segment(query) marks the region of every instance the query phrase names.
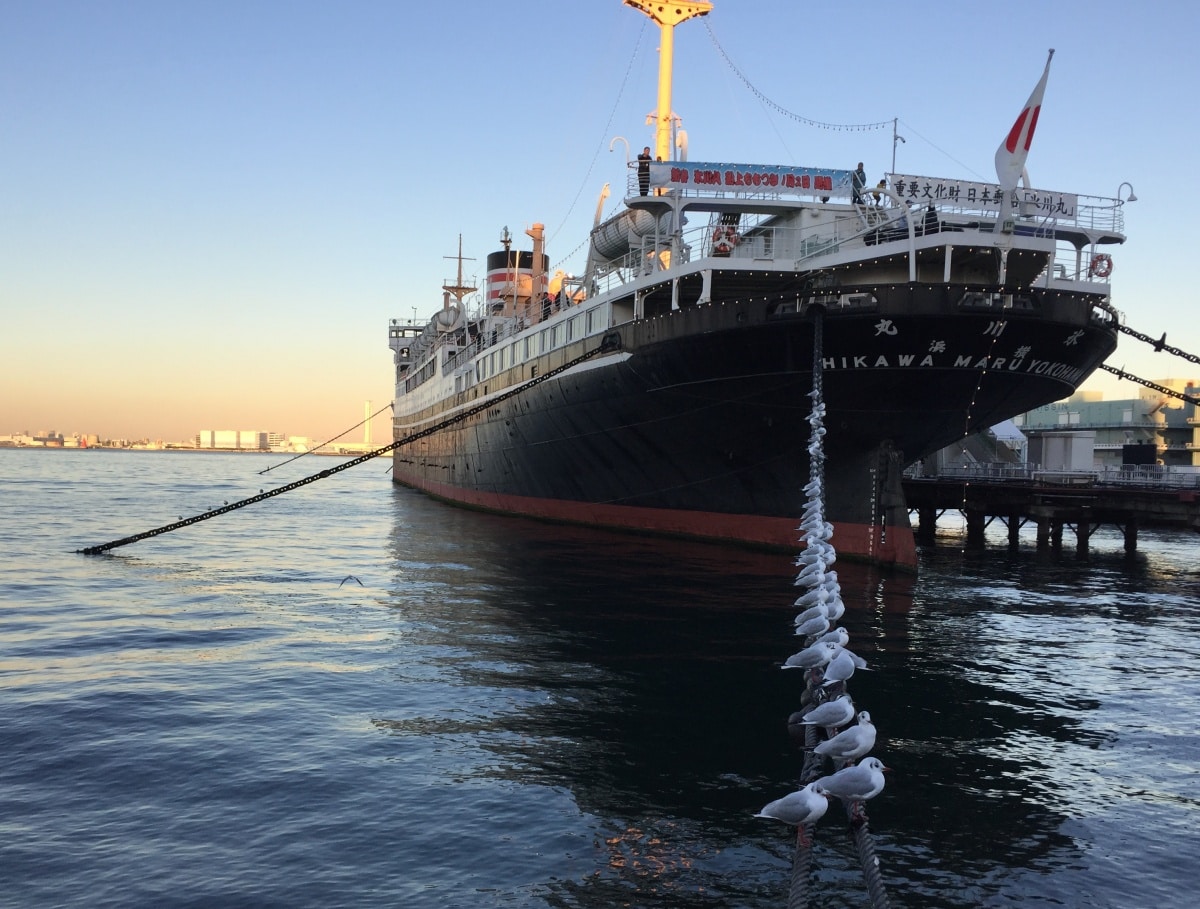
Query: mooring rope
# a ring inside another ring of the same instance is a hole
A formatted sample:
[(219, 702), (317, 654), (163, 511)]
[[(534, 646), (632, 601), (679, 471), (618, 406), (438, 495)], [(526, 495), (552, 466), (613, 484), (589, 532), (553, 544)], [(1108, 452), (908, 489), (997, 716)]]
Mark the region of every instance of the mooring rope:
[(870, 831), (864, 811), (861, 816), (861, 824), (851, 820), (854, 841), (858, 852), (861, 870), (869, 892), (872, 909), (889, 909), (890, 903), (883, 881), (879, 860), (876, 853), (874, 838)]
[(390, 444), (313, 475), (242, 500), (164, 526), (99, 545), (76, 550), (78, 554), (95, 555), (219, 516), (312, 483), (371, 460), (395, 449), (431, 435), (499, 404), (601, 353), (621, 349), (621, 340), (618, 332), (607, 333), (598, 346), (576, 358), (499, 395), (488, 399), (430, 427), (395, 441)]
[[(795, 583), (807, 590), (794, 604), (810, 606), (795, 619), (797, 633), (806, 635), (806, 648), (789, 659), (788, 665), (802, 668), (806, 679), (801, 712), (789, 719), (789, 730), (802, 723), (804, 732), (804, 756), (800, 783), (827, 798), (821, 783), (826, 760), (832, 760), (839, 770), (866, 755), (874, 741), (873, 727), (867, 726), (871, 738), (858, 738), (857, 750), (846, 750), (829, 757), (816, 752), (822, 740), (817, 721), (831, 723), (822, 727), (826, 740), (833, 737), (833, 729), (848, 725), (853, 713), (836, 718), (814, 715), (812, 711), (838, 709), (836, 702), (846, 695), (846, 680), (860, 664), (857, 657), (843, 648), (850, 636), (836, 625), (845, 610), (835, 572), (827, 569), (837, 560), (832, 540), (833, 530), (825, 515), (825, 479), (823, 363), (823, 309), (817, 305), (810, 309), (814, 324), (809, 456), (810, 474), (806, 489), (808, 501), (801, 524), (805, 546), (796, 563), (803, 566)], [(789, 883), (788, 909), (806, 909), (809, 899), (815, 823), (824, 812), (818, 803), (817, 811), (791, 820), (798, 827)], [(863, 804), (847, 801), (845, 805), (873, 909), (888, 909), (889, 905)], [(854, 663), (835, 673), (833, 658), (850, 660)], [(859, 715), (860, 732), (870, 721), (865, 711)], [(847, 696), (846, 710), (855, 710)]]

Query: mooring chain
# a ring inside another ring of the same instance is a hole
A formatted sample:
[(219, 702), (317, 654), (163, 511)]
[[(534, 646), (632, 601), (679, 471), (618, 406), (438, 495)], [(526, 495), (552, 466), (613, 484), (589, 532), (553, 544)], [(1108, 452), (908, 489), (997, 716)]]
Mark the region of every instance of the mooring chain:
[(1166, 332), (1158, 339), (1152, 338), (1117, 321), (1117, 329), (1154, 347), (1156, 352), (1164, 351), (1195, 363), (1200, 364), (1200, 356), (1186, 352), (1178, 348), (1166, 344)]
[(1118, 368), (1102, 363), (1099, 368), (1111, 373), (1122, 379), (1128, 379), (1158, 392), (1194, 405), (1200, 405), (1200, 398), (1170, 389), (1146, 379), (1136, 376)]
[(620, 333), (611, 332), (602, 339), (600, 345), (582, 355), (485, 402), (474, 406), (432, 426), (336, 466), (285, 485), (221, 507), (154, 529), (99, 545), (77, 550), (80, 554), (93, 555), (191, 525), (267, 499), (328, 477), (373, 459), (400, 447), (429, 436), (499, 404), (601, 353), (621, 349)]

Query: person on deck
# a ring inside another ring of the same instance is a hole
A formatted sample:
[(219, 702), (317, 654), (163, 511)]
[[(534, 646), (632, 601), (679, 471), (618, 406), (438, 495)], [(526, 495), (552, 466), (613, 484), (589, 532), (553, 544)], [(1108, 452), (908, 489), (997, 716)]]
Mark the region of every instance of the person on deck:
[(865, 187), (866, 181), (866, 177), (863, 162), (859, 162), (856, 169), (852, 174), (852, 204), (862, 204), (862, 193)]
[(645, 146), (643, 152), (637, 156), (638, 164), (638, 178), (640, 195), (644, 196), (648, 195), (650, 179), (650, 169), (651, 155), (649, 146)]
[(881, 191), (886, 189), (886, 179), (881, 179), (872, 193), (875, 207), (880, 207), (881, 199), (882, 195)]

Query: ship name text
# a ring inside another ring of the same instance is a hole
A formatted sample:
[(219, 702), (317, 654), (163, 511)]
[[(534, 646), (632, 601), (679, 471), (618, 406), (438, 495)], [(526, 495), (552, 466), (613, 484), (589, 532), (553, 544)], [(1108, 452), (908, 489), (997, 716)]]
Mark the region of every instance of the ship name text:
[(1083, 380), (1084, 370), (1071, 364), (1048, 360), (964, 355), (955, 355), (951, 361), (951, 355), (917, 354), (880, 354), (873, 357), (869, 355), (824, 357), (821, 362), (824, 370), (916, 368), (945, 368), (991, 370), (1002, 370), (1037, 375), (1060, 380), (1073, 384)]

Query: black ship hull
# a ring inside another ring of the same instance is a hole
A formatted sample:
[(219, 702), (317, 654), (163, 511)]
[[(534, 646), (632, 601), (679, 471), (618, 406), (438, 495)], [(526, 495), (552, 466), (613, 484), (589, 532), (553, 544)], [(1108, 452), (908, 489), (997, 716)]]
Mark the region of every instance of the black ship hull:
[[(843, 289), (836, 298), (775, 295), (672, 309), (614, 327), (619, 347), (394, 453), (394, 481), (461, 504), (513, 514), (599, 526), (794, 549), (801, 548), (797, 517), (803, 509), (816, 325), (820, 322), (822, 383), (826, 405), (826, 510), (841, 554), (898, 566), (915, 567), (915, 546), (901, 487), (902, 469), (962, 437), (1069, 394), (1116, 348), (1115, 328), (1096, 295), (1040, 289), (1013, 294), (1001, 287), (914, 283)], [(484, 383), (395, 418), (396, 439), (485, 401), (600, 344), (593, 336), (512, 368)]]

